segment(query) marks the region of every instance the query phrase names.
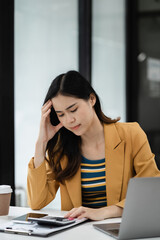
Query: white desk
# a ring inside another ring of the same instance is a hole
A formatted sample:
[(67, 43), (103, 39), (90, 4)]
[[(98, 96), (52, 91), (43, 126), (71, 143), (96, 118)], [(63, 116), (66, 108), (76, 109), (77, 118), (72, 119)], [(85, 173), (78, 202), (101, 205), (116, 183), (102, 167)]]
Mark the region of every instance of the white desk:
[[(44, 239), (65, 240), (107, 240), (113, 239), (111, 240), (115, 239), (93, 228), (92, 224), (95, 223), (100, 223), (99, 221), (92, 221), (84, 223), (85, 222), (70, 229), (68, 229), (50, 236)], [(29, 208), (15, 207), (10, 207), (9, 215), (7, 216), (0, 216), (0, 224), (11, 220), (14, 218), (27, 213), (32, 212), (41, 212), (56, 216), (64, 215), (64, 213), (66, 212), (52, 209), (45, 209), (45, 208), (39, 211), (34, 211)], [(0, 240), (23, 240), (29, 239), (27, 240), (43, 239), (45, 238), (29, 236), (28, 236), (13, 234), (4, 233), (0, 232)], [(101, 223), (106, 223), (120, 222), (121, 220), (120, 218), (117, 218), (113, 219), (109, 219), (101, 221)], [(146, 240), (159, 240), (160, 238), (149, 238)]]
[[(44, 239), (65, 240), (101, 240), (112, 239), (114, 238), (110, 237), (103, 233), (93, 228), (92, 223), (93, 225), (93, 221), (89, 222), (83, 223), (74, 227), (55, 234), (50, 236)], [(39, 211), (34, 211), (29, 208), (15, 207), (10, 207), (9, 215), (7, 216), (0, 216), (0, 224), (9, 221), (18, 216), (31, 212), (41, 212), (56, 216), (64, 215), (65, 212), (52, 209), (45, 209), (45, 208)], [(25, 236), (24, 235), (12, 234), (4, 233), (0, 232), (0, 240), (24, 240), (22, 239), (34, 240), (37, 238), (42, 239), (41, 237)], [(115, 218), (117, 219), (110, 219), (102, 221), (100, 222), (120, 222), (120, 218)], [(96, 222), (94, 221), (94, 223), (98, 223)]]

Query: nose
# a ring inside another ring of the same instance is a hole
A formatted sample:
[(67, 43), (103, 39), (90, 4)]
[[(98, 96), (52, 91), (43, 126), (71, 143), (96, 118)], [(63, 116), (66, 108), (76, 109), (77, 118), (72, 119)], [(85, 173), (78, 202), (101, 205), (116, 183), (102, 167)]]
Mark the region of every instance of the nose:
[(76, 122), (75, 121), (75, 117), (73, 115), (69, 114), (67, 114), (66, 119), (66, 123), (68, 124)]

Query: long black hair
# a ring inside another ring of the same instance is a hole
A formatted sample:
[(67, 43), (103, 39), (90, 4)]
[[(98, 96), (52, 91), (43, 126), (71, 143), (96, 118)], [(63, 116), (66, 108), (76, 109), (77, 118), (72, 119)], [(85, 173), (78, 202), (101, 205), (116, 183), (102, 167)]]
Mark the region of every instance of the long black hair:
[[(77, 171), (80, 165), (81, 161), (81, 137), (76, 135), (70, 131), (63, 127), (62, 127), (52, 139), (48, 142), (46, 150), (48, 154), (48, 159), (49, 163), (53, 170), (55, 174), (56, 180), (62, 183), (67, 179), (73, 176)], [(108, 124), (117, 122), (120, 118), (112, 119), (104, 115), (101, 109), (100, 101), (98, 95), (89, 83), (79, 72), (75, 71), (71, 71), (60, 75), (55, 78), (52, 82), (50, 86), (44, 101), (44, 105), (49, 99), (55, 98), (58, 94), (65, 96), (70, 96), (85, 100), (87, 101), (90, 97), (90, 93), (94, 94), (96, 98), (96, 102), (94, 106), (95, 111), (99, 119), (102, 123), (106, 123)], [(55, 126), (60, 122), (55, 111), (53, 107), (51, 108), (50, 119), (51, 123)], [(61, 160), (64, 156), (67, 157), (67, 165), (65, 169), (62, 169), (60, 164)]]

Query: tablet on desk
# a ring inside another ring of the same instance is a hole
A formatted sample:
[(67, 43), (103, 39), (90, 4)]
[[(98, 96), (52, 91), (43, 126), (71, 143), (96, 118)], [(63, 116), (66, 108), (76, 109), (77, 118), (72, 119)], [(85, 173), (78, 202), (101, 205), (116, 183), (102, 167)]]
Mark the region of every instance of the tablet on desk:
[(36, 213), (29, 213), (25, 214), (21, 216), (14, 218), (13, 221), (15, 223), (20, 223), (29, 224), (32, 222), (28, 219), (31, 218), (41, 218), (47, 216), (48, 216), (48, 214)]

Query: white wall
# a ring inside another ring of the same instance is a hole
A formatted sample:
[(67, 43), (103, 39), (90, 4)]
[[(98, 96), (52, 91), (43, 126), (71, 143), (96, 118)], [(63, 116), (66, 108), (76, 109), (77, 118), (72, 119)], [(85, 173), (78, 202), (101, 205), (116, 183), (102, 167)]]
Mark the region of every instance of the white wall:
[[(35, 143), (38, 135), (41, 109), (47, 90), (52, 80), (58, 75), (71, 69), (78, 70), (78, 50), (77, 42), (78, 44), (77, 0), (19, 0), (15, 0), (15, 167), (15, 183), (16, 187), (20, 187), (20, 186), (26, 190), (27, 169), (27, 165), (31, 157), (33, 156)], [(60, 208), (60, 204), (59, 193), (54, 207)], [(23, 196), (22, 206), (26, 204)], [(19, 192), (25, 193), (20, 188)]]

